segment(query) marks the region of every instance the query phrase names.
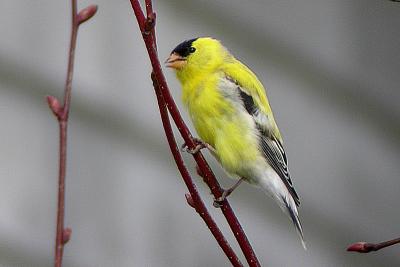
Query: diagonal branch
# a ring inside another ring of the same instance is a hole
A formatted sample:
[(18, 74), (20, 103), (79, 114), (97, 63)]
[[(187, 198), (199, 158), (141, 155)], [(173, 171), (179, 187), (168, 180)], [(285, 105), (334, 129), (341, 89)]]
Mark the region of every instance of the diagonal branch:
[(93, 5), (89, 6), (77, 13), (77, 0), (71, 0), (72, 19), (70, 43), (68, 60), (67, 75), (64, 93), (64, 99), (62, 107), (57, 97), (52, 96), (47, 96), (47, 101), (50, 108), (57, 119), (59, 124), (59, 131), (60, 135), (59, 140), (59, 167), (58, 190), (57, 221), (54, 266), (57, 267), (62, 267), (62, 261), (64, 245), (69, 241), (72, 230), (69, 228), (64, 228), (65, 204), (65, 185), (66, 169), (67, 147), (67, 130), (72, 88), (72, 83), (74, 63), (76, 45), (78, 29), (81, 24), (93, 17), (97, 10), (97, 6)]
[[(154, 74), (167, 107), (180, 133), (189, 149), (194, 149), (196, 144), (188, 128), (184, 122), (170, 93), (158, 58), (155, 41), (152, 34), (155, 24), (155, 14), (152, 9), (151, 0), (146, 0), (147, 17), (145, 17), (138, 0), (130, 0), (134, 12), (146, 46), (152, 66)], [(250, 266), (261, 266), (239, 222), (227, 200), (224, 200), (221, 204), (221, 209), (247, 261)], [(222, 196), (223, 191), (205, 159), (201, 153), (196, 153), (193, 156), (206, 183), (216, 199)]]
[(347, 252), (348, 251), (363, 253), (368, 253), (372, 251), (377, 251), (383, 248), (394, 245), (400, 243), (400, 238), (395, 238), (397, 239), (394, 239), (375, 244), (374, 243), (358, 242), (351, 245), (347, 248)]
[(172, 153), (178, 168), (185, 183), (189, 191), (185, 196), (189, 205), (194, 208), (204, 221), (210, 230), (220, 246), (234, 267), (235, 266), (243, 266), (233, 250), (232, 249), (208, 211), (202, 200), (192, 179), (185, 165), (177, 145), (169, 119), (168, 111), (159, 86), (152, 72), (153, 86), (155, 90), (161, 117), (166, 136)]

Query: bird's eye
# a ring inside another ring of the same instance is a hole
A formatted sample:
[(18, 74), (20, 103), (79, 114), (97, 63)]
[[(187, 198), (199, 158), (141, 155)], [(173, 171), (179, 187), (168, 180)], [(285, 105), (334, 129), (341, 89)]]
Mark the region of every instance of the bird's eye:
[(190, 53), (192, 53), (196, 51), (196, 48), (192, 47), (190, 47), (189, 50)]

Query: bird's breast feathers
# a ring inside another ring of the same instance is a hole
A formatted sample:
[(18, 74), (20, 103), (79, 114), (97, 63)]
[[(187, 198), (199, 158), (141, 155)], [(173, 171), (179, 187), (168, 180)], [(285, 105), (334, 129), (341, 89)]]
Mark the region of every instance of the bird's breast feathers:
[(201, 139), (215, 148), (217, 154), (217, 158), (228, 172), (237, 174), (243, 172), (242, 167), (249, 168), (261, 157), (259, 145), (259, 132), (256, 127), (254, 119), (246, 110), (236, 84), (222, 73), (218, 75), (209, 76), (193, 88), (184, 88), (184, 99), (197, 132)]

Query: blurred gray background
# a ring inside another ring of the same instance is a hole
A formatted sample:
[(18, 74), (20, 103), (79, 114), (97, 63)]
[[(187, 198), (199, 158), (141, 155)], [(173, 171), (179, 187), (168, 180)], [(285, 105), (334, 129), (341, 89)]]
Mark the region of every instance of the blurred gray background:
[[(348, 253), (344, 250), (352, 242), (364, 240), (374, 242), (390, 239), (400, 235), (400, 212), (398, 206), (400, 198), (400, 89), (400, 4), (383, 0), (329, 1), (307, 0), (267, 0), (249, 1), (229, 0), (155, 1), (159, 51), (161, 60), (182, 40), (199, 36), (212, 36), (221, 40), (231, 52), (255, 71), (268, 89), (269, 98), (284, 137), (294, 183), (302, 201), (300, 210), (309, 251), (304, 251), (290, 222), (274, 203), (259, 190), (244, 184), (229, 198), (263, 266), (400, 266), (400, 246), (365, 255)], [(80, 29), (77, 48), (68, 144), (66, 225), (73, 229), (72, 239), (65, 248), (64, 267), (183, 266), (229, 266), (229, 263), (201, 219), (186, 203), (184, 195), (187, 191), (178, 173), (166, 143), (149, 77), (149, 61), (129, 1), (86, 0), (78, 2), (81, 9), (91, 3), (100, 5), (97, 15)], [(52, 267), (55, 228), (58, 143), (58, 129), (56, 121), (48, 109), (44, 96), (50, 94), (61, 98), (65, 77), (70, 27), (70, 1), (18, 0), (2, 0), (0, 8), (0, 267)], [(234, 240), (220, 212), (211, 206), (212, 198), (200, 178), (194, 175), (206, 203), (233, 245)], [(180, 106), (180, 88), (172, 72), (166, 69), (167, 80)], [(210, 155), (206, 153), (223, 185), (228, 186), (232, 184)], [(192, 159), (185, 155), (188, 166), (195, 174)]]

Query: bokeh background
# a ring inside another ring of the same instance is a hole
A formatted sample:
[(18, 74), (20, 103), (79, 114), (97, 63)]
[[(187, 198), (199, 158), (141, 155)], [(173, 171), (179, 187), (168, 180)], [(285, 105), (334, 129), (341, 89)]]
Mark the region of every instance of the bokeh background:
[[(166, 58), (173, 47), (183, 40), (199, 36), (212, 36), (223, 41), (230, 51), (254, 70), (266, 86), (275, 115), (284, 137), (294, 183), (302, 201), (300, 210), (309, 251), (304, 251), (290, 222), (274, 203), (259, 190), (244, 184), (229, 198), (263, 266), (400, 266), (400, 246), (365, 255), (348, 253), (344, 249), (352, 242), (364, 240), (374, 242), (390, 239), (400, 235), (400, 104), (400, 3), (382, 0), (329, 1), (307, 0), (267, 0), (249, 1), (229, 0), (155, 1), (160, 59)], [(99, 4), (99, 10), (95, 18), (80, 28), (77, 49), (68, 145), (66, 225), (73, 229), (72, 239), (65, 248), (64, 267), (182, 266), (229, 266), (229, 263), (201, 219), (187, 204), (184, 197), (186, 190), (175, 166), (166, 143), (149, 77), (150, 65), (129, 1), (79, 0), (80, 9), (89, 4)], [(62, 96), (65, 77), (70, 27), (70, 1), (28, 0), (2, 0), (0, 7), (0, 267), (41, 267), (52, 266), (56, 210), (58, 127), (44, 100), (45, 95)], [(200, 178), (194, 175), (206, 203), (233, 245), (234, 240), (220, 212), (212, 207), (212, 198)], [(164, 71), (179, 105), (180, 88), (171, 70)], [(206, 152), (222, 184), (228, 187), (232, 182)], [(195, 174), (192, 159), (185, 155), (188, 166)]]

